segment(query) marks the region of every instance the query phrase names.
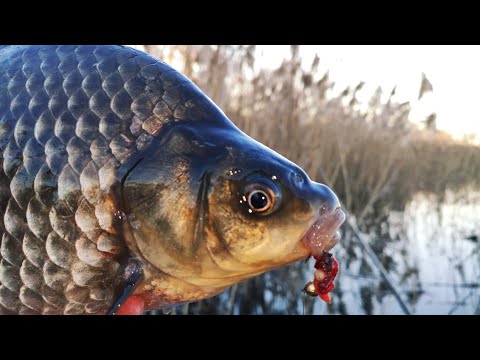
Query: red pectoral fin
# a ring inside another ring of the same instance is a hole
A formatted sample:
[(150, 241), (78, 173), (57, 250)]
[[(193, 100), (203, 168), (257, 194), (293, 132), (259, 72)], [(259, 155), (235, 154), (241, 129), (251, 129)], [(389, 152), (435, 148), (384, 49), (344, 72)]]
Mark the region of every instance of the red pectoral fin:
[(145, 303), (145, 301), (141, 297), (136, 295), (132, 295), (125, 301), (115, 313), (115, 315), (142, 315), (144, 311)]

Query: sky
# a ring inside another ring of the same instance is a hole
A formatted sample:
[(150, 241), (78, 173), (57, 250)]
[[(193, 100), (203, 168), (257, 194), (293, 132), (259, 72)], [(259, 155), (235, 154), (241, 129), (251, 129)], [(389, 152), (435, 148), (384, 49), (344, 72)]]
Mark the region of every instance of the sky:
[[(437, 127), (450, 133), (457, 138), (461, 138), (465, 134), (474, 133), (480, 141), (480, 92), (478, 88), (480, 84), (480, 46), (451, 46), (415, 45), (409, 46), (391, 45), (385, 46), (365, 45), (301, 45), (300, 52), (304, 65), (310, 65), (316, 53), (320, 58), (320, 71), (329, 71), (330, 79), (336, 82), (337, 90), (341, 91), (350, 85), (354, 86), (361, 81), (366, 82), (361, 95), (367, 101), (379, 85), (388, 95), (396, 84), (396, 102), (410, 101), (412, 105), (411, 121), (423, 120), (431, 112), (437, 113)], [(264, 66), (278, 65), (285, 56), (289, 56), (289, 46), (275, 45), (258, 46), (258, 51)], [(423, 101), (417, 101), (423, 71), (433, 86), (433, 92), (424, 96)]]

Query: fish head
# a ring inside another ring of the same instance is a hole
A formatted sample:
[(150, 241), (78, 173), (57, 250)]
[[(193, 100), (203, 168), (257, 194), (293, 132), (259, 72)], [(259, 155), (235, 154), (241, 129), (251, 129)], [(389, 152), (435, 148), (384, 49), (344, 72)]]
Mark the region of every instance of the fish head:
[(216, 294), (233, 284), (266, 271), (331, 249), (339, 240), (338, 228), (345, 219), (337, 196), (326, 186), (312, 181), (300, 167), (247, 135), (235, 126), (215, 104), (192, 83), (182, 78), (182, 96), (189, 99), (185, 104), (182, 119), (166, 122), (128, 170), (121, 182), (122, 205), (131, 226), (127, 242), (132, 255), (146, 263), (146, 277), (144, 289), (151, 289), (151, 309), (161, 303), (170, 304), (196, 300)]
[(274, 268), (329, 250), (339, 241), (338, 228), (345, 218), (336, 195), (325, 185), (312, 181), (300, 167), (269, 148), (249, 137), (229, 122), (200, 123), (188, 122), (171, 126), (152, 149), (130, 172), (126, 178), (123, 194), (131, 222), (136, 254), (150, 265), (165, 274), (202, 289), (217, 292), (232, 284)]

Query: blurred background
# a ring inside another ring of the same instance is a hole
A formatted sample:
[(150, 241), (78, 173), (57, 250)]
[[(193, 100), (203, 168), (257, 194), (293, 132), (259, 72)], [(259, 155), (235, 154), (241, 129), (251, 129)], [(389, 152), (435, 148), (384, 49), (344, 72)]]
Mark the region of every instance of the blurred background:
[(303, 295), (303, 286), (312, 279), (314, 260), (292, 264), (233, 286), (219, 296), (191, 304), (178, 306), (162, 313), (181, 314), (376, 314), (480, 314), (480, 109), (477, 98), (480, 81), (480, 46), (242, 46), (180, 45), (176, 46), (132, 45), (163, 60), (194, 81), (226, 114), (234, 123), (249, 135), (300, 165), (314, 180), (327, 184), (336, 192), (348, 212), (348, 224), (342, 226), (342, 243), (332, 251), (339, 261), (340, 270), (330, 304)]

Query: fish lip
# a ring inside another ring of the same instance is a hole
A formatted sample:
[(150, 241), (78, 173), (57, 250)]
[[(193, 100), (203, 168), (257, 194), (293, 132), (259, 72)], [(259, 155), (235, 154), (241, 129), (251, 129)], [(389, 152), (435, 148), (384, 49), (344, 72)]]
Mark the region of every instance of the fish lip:
[(312, 223), (302, 236), (301, 241), (310, 253), (315, 256), (321, 255), (323, 251), (330, 251), (340, 240), (340, 234), (339, 229), (346, 219), (346, 216), (340, 207), (329, 213), (318, 213), (316, 217), (313, 219)]

